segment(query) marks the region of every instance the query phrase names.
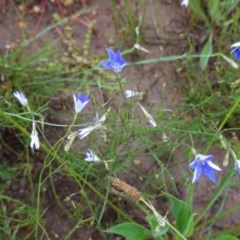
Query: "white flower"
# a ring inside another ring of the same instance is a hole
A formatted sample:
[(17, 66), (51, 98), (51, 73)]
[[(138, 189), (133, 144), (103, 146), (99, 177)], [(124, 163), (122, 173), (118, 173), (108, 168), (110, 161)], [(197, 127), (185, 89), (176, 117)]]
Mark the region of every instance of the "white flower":
[(156, 127), (157, 125), (153, 118), (145, 109), (140, 103), (138, 103), (145, 116), (149, 122), (152, 127)]
[(106, 119), (107, 113), (105, 113), (99, 120), (97, 116), (97, 118), (96, 122), (90, 126), (86, 128), (80, 129), (77, 131), (71, 134), (66, 138), (71, 139), (77, 135), (78, 135), (80, 139), (82, 139), (89, 135), (92, 131), (100, 128), (103, 127), (102, 125)]
[(79, 92), (77, 96), (73, 95), (74, 102), (75, 112), (77, 113), (81, 112), (84, 107), (86, 106), (89, 101), (89, 95), (86, 94), (86, 95), (80, 93)]
[(37, 149), (35, 150), (39, 150), (40, 146), (40, 144), (37, 130), (36, 129), (36, 124), (34, 120), (33, 119), (32, 127), (31, 140), (30, 147), (33, 149), (31, 150)]
[(22, 106), (26, 106), (28, 103), (28, 101), (23, 92), (19, 91), (14, 91), (16, 92), (13, 92), (14, 97), (17, 99)]
[(106, 114), (105, 114), (98, 120), (97, 120), (95, 124), (89, 127), (82, 129), (78, 130), (78, 134), (80, 138), (81, 139), (85, 138), (88, 135), (94, 130), (101, 128), (103, 123), (106, 119)]
[(100, 160), (98, 156), (90, 149), (88, 149), (88, 150), (85, 154), (86, 156), (84, 160), (87, 162), (92, 162), (97, 163), (95, 162), (100, 162)]
[(133, 46), (137, 49), (147, 53), (150, 53), (150, 51), (138, 44), (136, 44)]
[(190, 0), (182, 0), (181, 5), (183, 7), (188, 7), (189, 1)]
[(95, 130), (101, 127), (101, 125), (96, 125), (82, 129), (78, 130), (78, 134), (80, 138), (81, 139), (85, 138), (87, 136), (95, 129)]
[(141, 92), (130, 90), (125, 90), (124, 94), (126, 98), (130, 98), (136, 96), (140, 96), (138, 95), (142, 96), (143, 92)]

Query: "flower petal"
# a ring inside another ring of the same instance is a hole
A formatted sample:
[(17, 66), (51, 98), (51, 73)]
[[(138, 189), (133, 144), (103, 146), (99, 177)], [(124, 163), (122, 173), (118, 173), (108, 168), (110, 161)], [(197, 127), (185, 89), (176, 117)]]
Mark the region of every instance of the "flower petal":
[(75, 113), (77, 113), (81, 112), (86, 105), (87, 105), (90, 100), (89, 99), (89, 95), (85, 94), (85, 95), (80, 93), (79, 92), (77, 96), (73, 95), (74, 103)]
[(239, 175), (240, 178), (240, 160), (236, 160), (235, 163), (234, 171)]
[(40, 143), (37, 130), (36, 129), (36, 124), (34, 120), (33, 119), (32, 127), (31, 138), (30, 147), (33, 149), (31, 150), (37, 149), (35, 150), (39, 150), (40, 146)]
[(189, 165), (189, 167), (193, 169), (197, 167), (197, 161), (196, 160), (192, 161)]
[(107, 54), (108, 52), (109, 60), (112, 61), (116, 61), (117, 59), (116, 58), (116, 54), (112, 49), (108, 48), (106, 48)]
[(202, 168), (200, 167), (196, 167), (193, 175), (192, 183), (194, 183), (198, 181), (202, 173)]
[(131, 90), (125, 90), (124, 94), (126, 98), (130, 98), (136, 96), (140, 94), (139, 92)]
[(78, 100), (83, 103), (84, 103), (89, 101), (89, 95), (88, 94), (84, 94), (78, 93)]
[(117, 62), (121, 65), (122, 65), (123, 68), (127, 63), (123, 58), (119, 50), (116, 52), (115, 58), (116, 62)]
[(101, 66), (107, 69), (111, 69), (112, 67), (112, 62), (110, 60), (106, 60), (102, 62), (101, 61), (100, 66)]
[(14, 91), (13, 93), (14, 97), (18, 100), (21, 105), (24, 106), (28, 105), (28, 101), (23, 92), (19, 91)]
[(87, 162), (100, 162), (100, 160), (98, 156), (90, 149), (85, 153), (86, 157), (84, 160)]
[(233, 44), (232, 43), (231, 48), (236, 48), (240, 47), (240, 42), (237, 42)]
[(89, 128), (80, 129), (78, 132), (78, 134), (80, 138), (81, 139), (85, 138), (87, 136), (93, 131), (94, 127), (87, 127)]
[(222, 169), (211, 161), (207, 161), (207, 165), (213, 169), (218, 171), (222, 171)]
[(213, 159), (213, 155), (209, 155), (197, 154), (195, 158), (198, 162), (200, 160), (202, 162), (211, 161)]
[(182, 0), (181, 5), (183, 7), (188, 7), (189, 0)]
[(216, 178), (214, 172), (214, 170), (210, 167), (208, 165), (204, 165), (206, 166), (203, 168), (204, 175), (210, 180), (215, 183), (216, 183)]
[(232, 54), (236, 55), (235, 56), (235, 60), (240, 60), (240, 48), (236, 48), (232, 50), (231, 53)]

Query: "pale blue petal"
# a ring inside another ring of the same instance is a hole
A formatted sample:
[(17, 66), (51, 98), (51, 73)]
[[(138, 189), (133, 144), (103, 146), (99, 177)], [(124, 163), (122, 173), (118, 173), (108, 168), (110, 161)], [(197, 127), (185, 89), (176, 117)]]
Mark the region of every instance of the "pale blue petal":
[(189, 167), (193, 169), (197, 167), (198, 164), (195, 160), (189, 164)]
[(202, 173), (202, 168), (200, 167), (196, 167), (194, 173), (192, 183), (194, 183), (198, 181)]
[(108, 48), (106, 48), (106, 50), (109, 56), (109, 60), (112, 61), (116, 61), (117, 59), (116, 54), (112, 49)]
[(203, 169), (204, 175), (210, 180), (215, 183), (216, 183), (216, 178), (214, 172), (214, 170), (210, 167), (207, 165), (205, 165)]
[(111, 69), (112, 67), (112, 62), (110, 60), (106, 60), (102, 62), (101, 61), (100, 66), (101, 66), (107, 69)]
[(119, 63), (120, 65), (124, 65), (124, 67), (127, 63), (122, 57), (120, 51), (117, 51), (116, 53), (116, 57), (115, 61)]
[(239, 47), (234, 49), (230, 52), (235, 55), (235, 60), (238, 60), (236, 61), (240, 60), (240, 48)]
[(73, 95), (74, 103), (75, 112), (77, 113), (81, 112), (86, 105), (87, 105), (90, 100), (89, 99), (89, 95), (86, 94), (86, 95), (80, 93), (79, 92), (77, 96)]
[(206, 162), (209, 167), (215, 170), (219, 171), (223, 170), (222, 169), (211, 161), (208, 161)]
[(209, 155), (197, 154), (195, 158), (197, 162), (198, 161), (204, 162), (208, 161), (212, 161), (213, 157), (213, 155)]

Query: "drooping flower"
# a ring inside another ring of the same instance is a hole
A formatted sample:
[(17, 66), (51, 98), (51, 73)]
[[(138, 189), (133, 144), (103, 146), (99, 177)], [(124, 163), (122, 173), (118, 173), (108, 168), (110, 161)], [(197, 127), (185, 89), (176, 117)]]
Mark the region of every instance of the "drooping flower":
[(237, 60), (235, 61), (240, 60), (240, 42), (238, 42), (233, 44), (232, 43), (231, 48), (233, 48), (233, 51), (232, 49), (231, 54), (234, 54), (235, 56), (235, 60)]
[(98, 156), (90, 149), (88, 149), (88, 150), (85, 154), (86, 156), (84, 160), (87, 162), (94, 162), (92, 163), (100, 162), (100, 160)]
[(108, 48), (106, 50), (109, 56), (109, 59), (104, 61), (100, 63), (100, 67), (101, 66), (107, 69), (111, 69), (116, 73), (117, 73), (121, 72), (123, 68), (127, 65), (127, 63), (122, 57), (120, 51), (118, 51), (114, 52), (114, 51)]
[(37, 130), (36, 129), (36, 124), (34, 119), (32, 125), (31, 141), (30, 146), (32, 149), (32, 150), (37, 149), (35, 150), (39, 150), (40, 146), (40, 144)]
[(28, 101), (23, 92), (19, 91), (14, 91), (13, 94), (14, 96), (19, 102), (22, 106), (27, 106), (28, 105)]
[(188, 8), (189, 0), (182, 0), (181, 5), (181, 6), (186, 8), (187, 6)]
[(89, 95), (87, 94), (83, 95), (85, 94), (81, 94), (80, 91), (77, 95), (73, 95), (74, 102), (75, 112), (76, 113), (78, 113), (82, 111), (82, 110), (87, 104), (90, 100), (89, 99)]
[(126, 98), (131, 98), (135, 96), (140, 96), (140, 98), (143, 94), (143, 92), (141, 92), (130, 90), (125, 90), (124, 94)]
[(146, 110), (140, 103), (138, 103), (146, 118), (152, 127), (156, 127), (157, 125), (154, 119), (153, 118)]
[(235, 166), (234, 169), (239, 176), (240, 178), (240, 160), (236, 160), (235, 162)]
[(106, 119), (107, 113), (105, 113), (99, 120), (97, 117), (97, 119), (94, 124), (93, 124), (86, 128), (80, 129), (77, 131), (71, 134), (67, 137), (69, 140), (76, 136), (77, 134), (81, 140), (82, 139), (89, 135), (92, 131), (103, 127), (102, 125)]
[(194, 172), (192, 182), (193, 183), (197, 182), (203, 173), (209, 180), (210, 180), (215, 183), (216, 183), (216, 179), (214, 171), (217, 170), (217, 171), (221, 171), (221, 169), (217, 165), (212, 162), (213, 158), (213, 155), (209, 155), (197, 154), (194, 160), (189, 166), (190, 168), (194, 169)]
[(150, 53), (150, 51), (140, 45), (136, 43), (134, 46), (134, 48), (135, 48), (144, 52), (149, 53)]

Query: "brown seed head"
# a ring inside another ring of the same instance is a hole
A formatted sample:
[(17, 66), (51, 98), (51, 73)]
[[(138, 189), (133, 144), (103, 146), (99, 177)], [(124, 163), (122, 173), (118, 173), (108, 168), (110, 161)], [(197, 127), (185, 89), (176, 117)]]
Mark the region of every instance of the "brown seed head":
[(137, 201), (142, 197), (140, 192), (139, 192), (133, 187), (119, 179), (120, 178), (114, 177), (110, 177), (112, 178), (109, 178), (111, 185), (116, 188), (116, 189), (121, 191), (123, 192), (133, 199)]

